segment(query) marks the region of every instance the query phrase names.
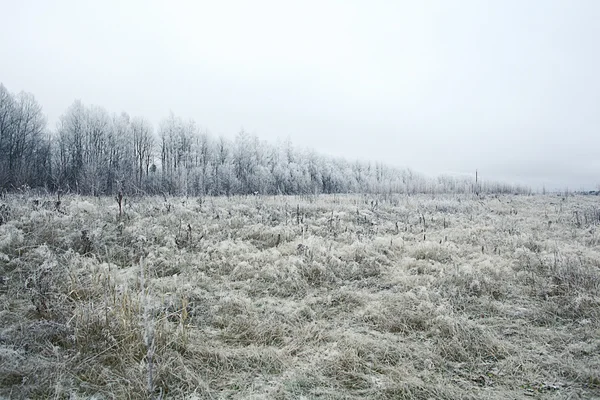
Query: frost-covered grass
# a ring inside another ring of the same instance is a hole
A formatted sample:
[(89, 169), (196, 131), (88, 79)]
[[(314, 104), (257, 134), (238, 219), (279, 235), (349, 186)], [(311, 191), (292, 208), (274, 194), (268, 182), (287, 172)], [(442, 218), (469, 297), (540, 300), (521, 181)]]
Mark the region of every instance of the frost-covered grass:
[(120, 218), (115, 199), (66, 197), (56, 211), (54, 203), (15, 195), (1, 200), (3, 213), (0, 229), (0, 398), (118, 398), (359, 399), (418, 399), (595, 398), (600, 394), (600, 197), (510, 196), (480, 198), (467, 196), (349, 196), (209, 198), (129, 198)]

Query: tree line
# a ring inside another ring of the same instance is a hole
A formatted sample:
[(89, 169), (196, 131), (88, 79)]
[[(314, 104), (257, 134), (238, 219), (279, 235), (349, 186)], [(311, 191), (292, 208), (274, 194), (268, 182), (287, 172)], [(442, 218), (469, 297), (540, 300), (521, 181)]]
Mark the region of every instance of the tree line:
[(100, 106), (88, 106), (77, 100), (62, 114), (56, 127), (49, 129), (45, 115), (32, 94), (22, 92), (14, 95), (0, 83), (0, 190), (11, 191), (27, 188), (41, 188), (51, 192), (59, 190), (86, 195), (105, 195), (119, 193), (189, 195), (194, 196), (217, 195), (356, 193), (529, 193), (530, 188), (496, 182), (475, 182), (471, 179), (446, 176), (430, 178), (412, 171), (374, 162), (351, 161), (319, 154), (312, 150), (294, 147), (289, 140), (270, 144), (242, 130), (232, 140), (224, 136), (214, 137), (202, 129), (192, 120), (185, 120), (172, 113), (161, 121), (157, 129), (144, 117), (131, 117), (127, 113), (111, 114)]

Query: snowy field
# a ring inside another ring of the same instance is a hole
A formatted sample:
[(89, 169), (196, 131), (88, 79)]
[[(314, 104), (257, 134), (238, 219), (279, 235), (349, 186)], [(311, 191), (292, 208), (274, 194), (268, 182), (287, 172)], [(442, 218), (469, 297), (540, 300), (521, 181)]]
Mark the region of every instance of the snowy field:
[(144, 399), (148, 398), (233, 399), (553, 399), (600, 398), (600, 196), (403, 196), (361, 196), (189, 198), (126, 198), (121, 217), (114, 198), (63, 197), (58, 207), (54, 198), (10, 195), (0, 200), (0, 398), (49, 398)]

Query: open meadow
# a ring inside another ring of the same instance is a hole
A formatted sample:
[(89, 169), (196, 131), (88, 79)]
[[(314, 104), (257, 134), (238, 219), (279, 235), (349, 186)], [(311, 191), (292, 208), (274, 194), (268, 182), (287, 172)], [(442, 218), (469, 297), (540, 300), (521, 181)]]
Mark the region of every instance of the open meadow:
[(600, 398), (600, 196), (517, 195), (351, 195), (211, 197), (125, 197), (121, 216), (115, 198), (64, 196), (57, 206), (55, 198), (12, 194), (0, 199), (0, 398), (191, 399), (581, 399)]

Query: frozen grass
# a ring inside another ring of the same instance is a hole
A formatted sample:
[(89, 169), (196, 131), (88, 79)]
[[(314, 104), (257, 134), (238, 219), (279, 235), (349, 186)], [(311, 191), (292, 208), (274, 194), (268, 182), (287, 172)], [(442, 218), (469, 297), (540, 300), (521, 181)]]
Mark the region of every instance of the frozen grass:
[(465, 196), (348, 196), (212, 198), (128, 198), (121, 218), (115, 200), (104, 198), (64, 198), (59, 210), (36, 207), (31, 198), (11, 195), (3, 201), (0, 234), (0, 398), (117, 398), (362, 399), (599, 398), (600, 392), (600, 202), (597, 197), (509, 196), (481, 198)]

